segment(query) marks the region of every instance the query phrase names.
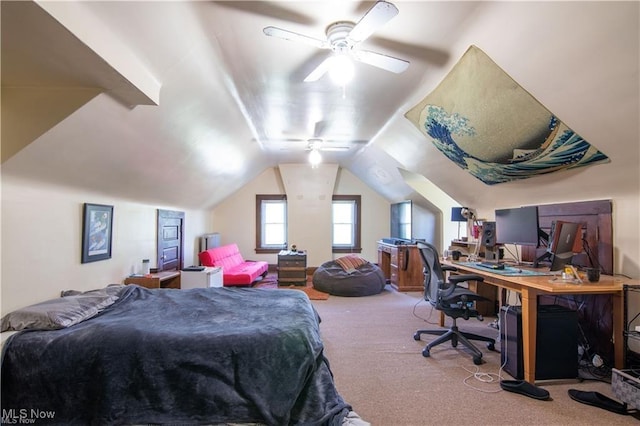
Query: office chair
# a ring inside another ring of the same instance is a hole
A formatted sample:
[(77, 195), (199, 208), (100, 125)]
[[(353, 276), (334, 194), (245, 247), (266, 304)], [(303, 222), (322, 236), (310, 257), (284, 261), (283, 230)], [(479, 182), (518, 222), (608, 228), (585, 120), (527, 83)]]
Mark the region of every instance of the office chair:
[(469, 319), (474, 317), (481, 321), (482, 317), (477, 310), (473, 309), (473, 302), (489, 300), (463, 287), (458, 287), (459, 283), (470, 281), (483, 281), (483, 277), (474, 274), (456, 275), (450, 275), (447, 281), (444, 270), (455, 271), (455, 267), (440, 264), (438, 251), (433, 245), (421, 242), (416, 242), (424, 267), (424, 297), (435, 309), (441, 311), (447, 316), (451, 317), (453, 321), (452, 326), (447, 330), (418, 330), (414, 335), (414, 340), (419, 341), (422, 334), (430, 334), (440, 336), (425, 346), (422, 352), (424, 357), (429, 357), (431, 348), (445, 342), (450, 341), (453, 347), (457, 347), (459, 341), (473, 353), (473, 361), (475, 365), (481, 364), (483, 353), (469, 340), (476, 340), (488, 342), (488, 350), (495, 350), (495, 339), (460, 331), (456, 323), (457, 318)]

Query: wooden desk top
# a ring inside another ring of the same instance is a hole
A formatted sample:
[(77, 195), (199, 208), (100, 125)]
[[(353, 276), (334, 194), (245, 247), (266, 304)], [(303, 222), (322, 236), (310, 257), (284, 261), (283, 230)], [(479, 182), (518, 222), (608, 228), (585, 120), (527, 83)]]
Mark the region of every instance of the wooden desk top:
[[(515, 289), (522, 287), (533, 288), (547, 293), (566, 294), (594, 294), (621, 293), (623, 289), (623, 284), (640, 285), (640, 280), (627, 278), (622, 276), (617, 276), (601, 275), (598, 283), (592, 283), (584, 279), (582, 283), (574, 283), (562, 281), (559, 276), (553, 276), (549, 275), (543, 276), (539, 275), (535, 276), (527, 275), (520, 276), (508, 275), (503, 275), (486, 269), (476, 268), (453, 261), (444, 261), (441, 263), (453, 266), (466, 273), (471, 273), (481, 275), (490, 283), (508, 288)], [(525, 267), (516, 267), (523, 270), (529, 269)]]

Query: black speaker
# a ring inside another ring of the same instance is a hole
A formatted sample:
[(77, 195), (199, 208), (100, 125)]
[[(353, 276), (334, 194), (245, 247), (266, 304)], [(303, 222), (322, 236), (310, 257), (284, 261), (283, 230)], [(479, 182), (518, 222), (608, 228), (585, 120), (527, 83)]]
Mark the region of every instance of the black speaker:
[[(578, 358), (577, 354), (578, 336), (578, 327), (577, 312), (558, 305), (538, 305), (536, 359), (536, 370), (535, 379), (539, 380), (552, 379), (573, 379), (578, 377)], [(521, 306), (502, 306), (500, 313), (501, 365), (504, 365), (504, 370), (516, 379), (524, 379), (522, 336)]]
[(481, 243), (483, 246), (491, 248), (496, 245), (496, 222), (484, 222), (483, 227)]

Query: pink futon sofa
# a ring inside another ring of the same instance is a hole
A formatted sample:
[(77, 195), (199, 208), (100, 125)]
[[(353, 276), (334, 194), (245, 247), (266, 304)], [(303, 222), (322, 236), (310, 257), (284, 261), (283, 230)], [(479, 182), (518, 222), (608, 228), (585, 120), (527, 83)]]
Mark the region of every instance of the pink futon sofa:
[(200, 263), (204, 266), (215, 266), (222, 267), (223, 273), (223, 286), (237, 286), (250, 285), (260, 277), (266, 276), (268, 269), (268, 263), (264, 261), (244, 261), (236, 243), (209, 249), (199, 253), (199, 257)]

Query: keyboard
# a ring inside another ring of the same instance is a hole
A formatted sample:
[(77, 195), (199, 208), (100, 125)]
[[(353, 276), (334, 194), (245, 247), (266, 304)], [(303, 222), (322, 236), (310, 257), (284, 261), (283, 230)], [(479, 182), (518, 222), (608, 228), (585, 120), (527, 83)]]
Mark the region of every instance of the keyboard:
[(506, 267), (503, 263), (495, 262), (490, 262), (484, 261), (486, 262), (478, 262), (477, 265), (487, 268), (492, 269), (498, 270), (502, 270)]

